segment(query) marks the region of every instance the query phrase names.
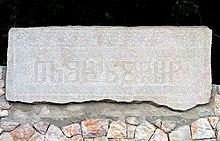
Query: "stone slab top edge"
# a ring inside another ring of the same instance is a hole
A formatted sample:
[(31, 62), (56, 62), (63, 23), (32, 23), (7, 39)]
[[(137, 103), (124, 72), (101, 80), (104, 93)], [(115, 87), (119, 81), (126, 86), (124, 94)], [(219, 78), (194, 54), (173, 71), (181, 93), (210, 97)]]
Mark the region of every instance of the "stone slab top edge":
[(28, 27), (13, 27), (8, 31), (13, 30), (17, 30), (21, 29), (23, 30), (27, 29), (40, 30), (55, 29), (59, 30), (66, 29), (81, 29), (85, 30), (92, 29), (132, 29), (130, 30), (134, 29), (138, 30), (137, 29), (143, 30), (144, 29), (206, 29), (211, 31), (211, 29), (207, 26), (98, 26), (94, 25), (92, 26), (50, 26)]

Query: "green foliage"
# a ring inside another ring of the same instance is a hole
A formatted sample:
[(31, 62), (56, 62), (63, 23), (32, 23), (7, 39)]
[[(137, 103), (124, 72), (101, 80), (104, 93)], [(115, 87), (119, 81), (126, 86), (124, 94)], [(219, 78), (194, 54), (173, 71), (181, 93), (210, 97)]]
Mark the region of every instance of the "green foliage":
[(197, 2), (197, 0), (176, 0), (174, 6), (172, 7), (172, 11), (171, 16), (175, 18), (175, 19), (179, 21), (184, 18), (185, 19), (190, 16), (196, 13), (197, 11), (198, 13), (199, 6)]

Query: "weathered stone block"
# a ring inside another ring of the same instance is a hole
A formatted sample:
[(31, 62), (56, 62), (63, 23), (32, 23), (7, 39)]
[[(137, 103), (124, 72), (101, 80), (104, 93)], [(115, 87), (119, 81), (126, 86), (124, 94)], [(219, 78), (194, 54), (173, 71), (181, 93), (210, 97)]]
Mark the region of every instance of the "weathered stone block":
[(160, 105), (165, 105), (178, 110), (186, 110), (200, 104), (204, 104), (209, 102), (211, 89), (211, 69), (210, 65), (211, 47), (211, 30), (206, 27), (201, 26), (183, 27), (173, 27), (171, 26), (165, 27), (84, 27), (78, 26), (74, 27), (49, 27), (27, 28), (12, 28), (9, 33), (8, 61), (7, 67), (7, 99), (11, 101), (34, 102), (50, 102), (57, 103), (80, 102), (92, 100), (99, 100), (108, 99), (127, 102), (136, 101), (151, 101)]

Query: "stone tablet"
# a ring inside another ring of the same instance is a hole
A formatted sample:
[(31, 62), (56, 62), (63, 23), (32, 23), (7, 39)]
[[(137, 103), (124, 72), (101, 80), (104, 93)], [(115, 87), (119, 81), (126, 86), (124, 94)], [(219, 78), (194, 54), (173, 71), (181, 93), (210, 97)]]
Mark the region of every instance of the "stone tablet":
[(38, 102), (64, 103), (73, 102), (96, 101), (108, 99), (120, 102), (143, 101), (150, 101), (160, 105), (164, 105), (177, 110), (186, 110), (200, 104), (204, 104), (209, 102), (211, 94), (211, 68), (210, 64), (211, 52), (211, 30), (203, 26), (181, 27), (166, 26), (150, 27), (99, 27), (93, 26), (89, 27), (77, 26), (69, 26), (65, 27), (47, 27), (25, 28), (12, 28), (9, 32), (9, 40), (7, 70), (7, 87), (6, 96), (8, 100), (25, 102), (29, 103)]

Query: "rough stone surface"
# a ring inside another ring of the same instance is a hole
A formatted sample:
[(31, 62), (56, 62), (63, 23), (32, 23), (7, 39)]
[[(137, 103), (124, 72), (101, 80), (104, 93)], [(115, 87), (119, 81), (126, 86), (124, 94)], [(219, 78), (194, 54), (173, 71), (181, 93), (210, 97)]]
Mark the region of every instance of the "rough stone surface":
[(211, 50), (211, 30), (204, 26), (178, 27), (171, 26), (157, 27), (89, 27), (72, 26), (68, 27), (50, 27), (28, 28), (14, 28), (10, 29), (9, 36), (7, 79), (7, 91), (6, 96), (9, 101), (36, 102), (45, 102), (62, 103), (109, 99), (113, 100), (130, 102), (135, 100), (140, 101), (152, 101), (160, 105), (165, 105), (171, 108), (179, 110), (186, 110), (200, 104), (208, 103), (210, 99), (211, 83), (211, 66), (210, 62)]
[(155, 126), (156, 126), (161, 129), (168, 133), (169, 132), (171, 132), (176, 126), (176, 122), (167, 120), (162, 121), (161, 119), (158, 119), (154, 122)]
[(104, 136), (102, 137), (100, 137), (94, 138), (94, 141), (108, 141), (108, 138)]
[(162, 130), (161, 129), (157, 129), (149, 141), (168, 141), (168, 137), (166, 133)]
[(138, 140), (144, 140), (148, 141), (154, 133), (156, 129), (156, 127), (149, 122), (147, 121), (142, 122), (139, 126), (137, 126), (135, 133), (135, 139)]
[(127, 118), (126, 119), (126, 123), (133, 125), (138, 125), (139, 123), (138, 119), (136, 118), (138, 117), (129, 117)]
[(44, 141), (45, 137), (45, 136), (37, 132), (35, 132), (28, 141)]
[(5, 80), (4, 79), (0, 79), (0, 88), (3, 88), (5, 85)]
[(186, 126), (183, 126), (173, 131), (169, 134), (169, 137), (170, 141), (192, 141), (192, 139), (190, 131), (190, 127), (188, 125), (184, 125)]
[(106, 135), (106, 134), (108, 130), (108, 121), (106, 120), (96, 119), (92, 120), (94, 119), (88, 119), (90, 120), (85, 120), (81, 122), (82, 130), (83, 137), (87, 138), (91, 138), (98, 137)]
[(0, 88), (0, 96), (4, 95), (5, 93), (5, 88)]
[(2, 109), (6, 110), (11, 108), (11, 106), (7, 100), (6, 101), (5, 96), (0, 96), (0, 109)]
[(42, 122), (38, 122), (34, 124), (34, 128), (41, 134), (44, 135), (46, 132), (50, 124), (48, 122), (44, 122), (40, 121)]
[(214, 105), (214, 111), (216, 116), (220, 116), (220, 95), (219, 94), (215, 94), (214, 97), (214, 102), (213, 107)]
[(191, 128), (192, 136), (193, 139), (207, 139), (216, 138), (215, 133), (210, 124), (211, 123), (209, 123), (207, 118), (201, 118), (191, 124)]
[(62, 132), (68, 137), (71, 137), (76, 135), (80, 135), (81, 133), (81, 129), (80, 124), (76, 123), (74, 124), (70, 124), (72, 125), (65, 126), (61, 128)]
[(128, 124), (127, 125), (127, 137), (128, 139), (133, 138), (134, 138), (135, 132), (135, 130), (137, 126), (132, 125)]
[(60, 128), (57, 127), (52, 124), (49, 126), (49, 127), (47, 132), (45, 136), (45, 141), (68, 141), (67, 137), (65, 137), (60, 129)]
[(14, 141), (12, 137), (8, 132), (3, 132), (5, 133), (0, 134), (0, 141)]
[(218, 123), (219, 119), (218, 117), (209, 117), (208, 120), (210, 124), (212, 127), (213, 128), (215, 129)]
[(0, 66), (0, 79), (5, 79), (6, 75), (6, 66)]
[(19, 123), (15, 122), (7, 121), (3, 121), (1, 122), (0, 123), (0, 128), (4, 129), (3, 130), (3, 131), (9, 132), (13, 130), (18, 126), (19, 126)]
[(11, 132), (11, 135), (15, 141), (22, 141), (29, 140), (32, 135), (33, 135), (35, 131), (30, 124), (26, 123), (28, 124), (21, 125)]
[(107, 136), (109, 138), (126, 138), (126, 123), (125, 123), (121, 121), (113, 121), (110, 125)]
[(4, 110), (0, 109), (0, 118), (3, 117), (7, 117), (8, 115), (8, 110)]
[(82, 135), (75, 135), (77, 136), (73, 136), (70, 141), (83, 141), (83, 139)]
[(216, 128), (217, 130), (216, 132), (217, 136), (217, 141), (219, 141), (220, 139), (220, 122), (219, 121)]
[(3, 131), (3, 130), (0, 126), (0, 136), (1, 134)]

